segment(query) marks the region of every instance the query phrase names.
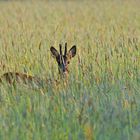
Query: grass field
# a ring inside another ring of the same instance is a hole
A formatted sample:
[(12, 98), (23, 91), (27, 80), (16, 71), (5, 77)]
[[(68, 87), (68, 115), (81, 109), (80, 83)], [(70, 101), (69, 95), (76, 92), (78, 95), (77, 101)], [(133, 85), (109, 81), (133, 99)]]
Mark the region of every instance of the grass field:
[(32, 139), (37, 140), (140, 140), (140, 7), (140, 2), (137, 0), (110, 0), (98, 1), (94, 0), (84, 1), (39, 1), (0, 1), (0, 75), (9, 71), (13, 71), (24, 72), (36, 76), (54, 79), (58, 79), (58, 71), (56, 61), (51, 57), (50, 48), (52, 45), (58, 49), (58, 44), (67, 42), (70, 49), (73, 44), (77, 45), (77, 56), (73, 58), (69, 67), (70, 73), (67, 85), (63, 81), (58, 85), (49, 84), (42, 89), (33, 89), (23, 85), (17, 84), (10, 87), (6, 84), (0, 86), (0, 140), (28, 140)]

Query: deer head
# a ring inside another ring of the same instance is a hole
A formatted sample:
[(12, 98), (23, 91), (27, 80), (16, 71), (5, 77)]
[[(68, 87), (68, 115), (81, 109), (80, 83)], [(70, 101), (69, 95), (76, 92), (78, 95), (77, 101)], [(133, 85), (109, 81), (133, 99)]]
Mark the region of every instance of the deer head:
[(58, 64), (58, 67), (59, 73), (63, 75), (63, 74), (67, 74), (68, 72), (68, 66), (70, 62), (71, 58), (73, 58), (76, 54), (76, 46), (75, 45), (73, 46), (72, 47), (67, 53), (67, 43), (65, 43), (65, 50), (63, 55), (62, 50), (62, 46), (60, 43), (59, 46), (60, 53), (52, 46), (50, 49), (51, 52), (53, 56), (56, 60)]

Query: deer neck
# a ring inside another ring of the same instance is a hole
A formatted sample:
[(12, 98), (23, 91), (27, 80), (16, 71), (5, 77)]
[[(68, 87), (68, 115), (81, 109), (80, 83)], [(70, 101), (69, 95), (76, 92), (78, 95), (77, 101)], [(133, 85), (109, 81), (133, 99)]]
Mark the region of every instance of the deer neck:
[(68, 71), (64, 73), (63, 72), (59, 70), (59, 79), (63, 81), (67, 81), (68, 79), (68, 74), (69, 76)]

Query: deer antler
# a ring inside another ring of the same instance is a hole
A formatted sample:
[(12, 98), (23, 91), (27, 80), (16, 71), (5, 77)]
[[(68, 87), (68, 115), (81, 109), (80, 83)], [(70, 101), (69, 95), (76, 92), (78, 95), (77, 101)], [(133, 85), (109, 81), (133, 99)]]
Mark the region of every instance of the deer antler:
[(67, 43), (65, 43), (65, 49), (64, 56), (66, 56), (67, 52)]
[(62, 55), (62, 45), (60, 44), (59, 43), (60, 55)]

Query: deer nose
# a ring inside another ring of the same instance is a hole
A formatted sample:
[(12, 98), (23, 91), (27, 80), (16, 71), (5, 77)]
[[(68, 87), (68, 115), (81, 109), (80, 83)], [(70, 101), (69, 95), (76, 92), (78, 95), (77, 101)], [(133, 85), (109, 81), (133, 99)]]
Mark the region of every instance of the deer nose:
[(66, 70), (66, 65), (64, 63), (62, 66), (62, 71), (65, 72)]
[(65, 74), (66, 70), (65, 65), (63, 68), (63, 71)]

